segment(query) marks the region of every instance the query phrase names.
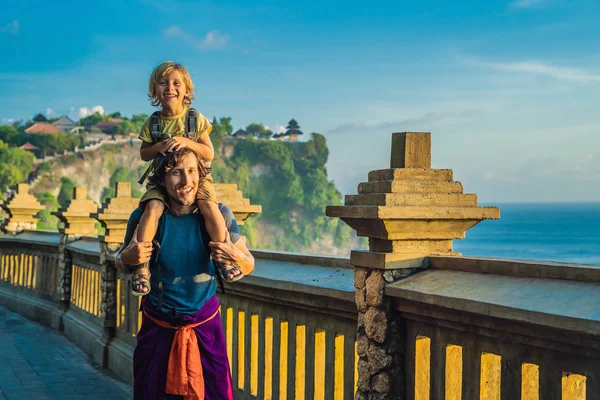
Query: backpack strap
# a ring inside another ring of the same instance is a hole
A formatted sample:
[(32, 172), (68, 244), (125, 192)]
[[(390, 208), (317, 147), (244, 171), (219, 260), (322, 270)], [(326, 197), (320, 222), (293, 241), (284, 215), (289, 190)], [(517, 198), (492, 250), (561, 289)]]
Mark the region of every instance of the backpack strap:
[(150, 126), (151, 136), (154, 142), (158, 142), (158, 141), (162, 140), (162, 133), (160, 121), (160, 111), (156, 111), (151, 115), (150, 120)]
[(192, 140), (197, 141), (199, 135), (198, 130), (198, 113), (195, 109), (190, 107), (186, 114), (186, 118), (185, 137), (186, 137)]

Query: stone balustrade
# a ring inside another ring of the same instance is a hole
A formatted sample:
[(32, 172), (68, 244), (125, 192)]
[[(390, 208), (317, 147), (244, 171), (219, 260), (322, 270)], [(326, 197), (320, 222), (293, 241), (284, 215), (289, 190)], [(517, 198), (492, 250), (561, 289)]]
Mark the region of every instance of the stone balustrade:
[[(463, 257), (452, 250), (452, 240), (464, 238), (466, 231), (482, 220), (500, 218), (496, 207), (478, 207), (476, 194), (466, 194), (450, 169), (431, 169), (430, 133), (397, 133), (393, 135), (390, 168), (368, 172), (368, 181), (360, 184), (357, 193), (345, 197), (345, 206), (327, 207), (327, 215), (343, 219), (369, 241), (369, 251), (353, 251), (348, 258), (253, 250), (256, 260), (255, 274), (227, 287), (227, 293), (219, 295), (236, 399), (288, 398), (354, 399), (600, 399), (600, 266)], [(72, 202), (59, 212), (66, 227), (59, 233), (35, 232), (35, 212), (42, 208), (28, 192), (27, 185), (20, 185), (17, 195), (4, 206), (10, 214), (5, 229), (12, 234), (0, 235), (0, 304), (61, 331), (100, 363), (131, 382), (132, 354), (140, 322), (139, 299), (130, 295), (130, 277), (115, 270), (113, 251), (123, 239), (125, 223), (137, 203), (126, 184), (118, 184), (116, 197), (95, 212), (80, 189)], [(235, 185), (216, 185), (218, 194), (240, 220), (261, 210), (243, 198)], [(99, 220), (107, 232), (97, 239), (89, 222)]]

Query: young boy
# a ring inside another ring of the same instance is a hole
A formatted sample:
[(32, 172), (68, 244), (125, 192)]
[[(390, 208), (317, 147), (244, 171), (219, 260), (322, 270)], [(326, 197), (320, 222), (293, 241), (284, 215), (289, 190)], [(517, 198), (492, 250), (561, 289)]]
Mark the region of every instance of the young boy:
[[(159, 119), (161, 137), (157, 138), (153, 133), (157, 127), (152, 125), (150, 116), (145, 122), (138, 137), (142, 140), (140, 152), (141, 158), (145, 161), (150, 161), (160, 154), (164, 154), (186, 147), (192, 149), (206, 162), (210, 162), (214, 156), (213, 146), (209, 136), (212, 126), (202, 114), (197, 113), (196, 134), (186, 135), (187, 116), (194, 97), (194, 88), (190, 75), (184, 66), (167, 60), (154, 69), (150, 77), (148, 94), (152, 105), (161, 107)], [(226, 238), (226, 225), (217, 203), (211, 176), (207, 175), (201, 180), (196, 196), (197, 206), (204, 217), (207, 231), (213, 242), (223, 242)], [(140, 207), (144, 211), (138, 226), (137, 241), (152, 241), (156, 233), (159, 219), (167, 206), (168, 202), (163, 188), (155, 186), (148, 186), (147, 191), (140, 200)], [(150, 292), (149, 270), (147, 265), (140, 265), (133, 273), (131, 292), (135, 295), (142, 296)], [(242, 278), (242, 273), (237, 265), (226, 265), (216, 264), (225, 281), (232, 282)], [(181, 187), (182, 192), (191, 188)]]

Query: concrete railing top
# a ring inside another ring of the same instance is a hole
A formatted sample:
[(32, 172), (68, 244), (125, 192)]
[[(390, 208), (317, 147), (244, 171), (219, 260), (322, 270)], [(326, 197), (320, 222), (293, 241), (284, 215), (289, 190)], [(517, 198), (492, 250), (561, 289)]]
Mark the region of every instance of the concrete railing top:
[(431, 257), (429, 269), (389, 285), (384, 289), (387, 295), (429, 305), (490, 317), (587, 334), (600, 335), (600, 266), (531, 261), (449, 257)]
[(0, 235), (0, 242), (15, 242), (27, 244), (35, 244), (54, 245), (58, 246), (61, 239), (61, 235), (56, 231), (34, 230), (26, 230), (17, 235), (9, 234)]
[[(277, 251), (251, 250), (256, 259), (256, 268), (253, 274), (239, 283), (274, 289), (287, 290), (300, 293), (333, 297), (354, 302), (353, 269), (351, 269), (347, 258), (323, 255), (315, 255)], [(53, 231), (26, 231), (18, 235), (0, 235), (0, 242), (9, 242), (18, 248), (20, 244), (25, 246), (46, 245), (58, 246), (61, 239), (61, 233)], [(67, 250), (87, 256), (95, 256), (100, 257), (101, 250), (100, 241), (97, 237), (82, 237), (81, 239), (71, 242), (66, 245)], [(108, 254), (107, 259), (114, 260), (114, 254)]]

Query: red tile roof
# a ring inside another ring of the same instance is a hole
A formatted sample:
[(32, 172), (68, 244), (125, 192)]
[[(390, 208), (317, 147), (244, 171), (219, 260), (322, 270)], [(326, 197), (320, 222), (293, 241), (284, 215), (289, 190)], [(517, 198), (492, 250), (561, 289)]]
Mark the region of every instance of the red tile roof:
[(103, 131), (105, 130), (109, 130), (113, 127), (123, 122), (123, 119), (119, 118), (110, 118), (108, 119), (100, 122), (92, 126), (99, 129)]
[(20, 149), (29, 150), (36, 150), (39, 148), (28, 142), (25, 143), (25, 144), (19, 147)]
[(32, 134), (54, 134), (63, 133), (60, 129), (53, 125), (49, 123), (45, 122), (37, 122), (25, 130), (25, 133)]

